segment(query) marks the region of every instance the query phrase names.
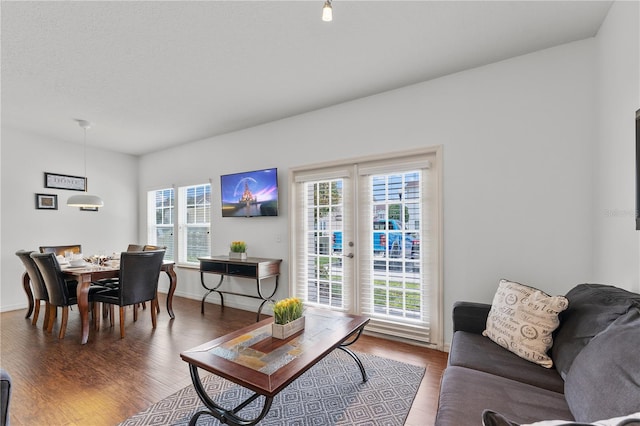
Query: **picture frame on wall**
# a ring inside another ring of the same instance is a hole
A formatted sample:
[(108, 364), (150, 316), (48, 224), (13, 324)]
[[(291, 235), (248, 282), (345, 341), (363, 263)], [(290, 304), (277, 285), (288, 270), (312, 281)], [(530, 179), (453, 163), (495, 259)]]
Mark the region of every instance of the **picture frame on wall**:
[(58, 208), (57, 194), (41, 194), (39, 193), (35, 195), (36, 209), (55, 210), (59, 209)]
[(59, 174), (47, 172), (44, 172), (44, 184), (45, 188), (62, 189), (80, 191), (85, 191), (87, 187), (87, 181), (86, 177)]

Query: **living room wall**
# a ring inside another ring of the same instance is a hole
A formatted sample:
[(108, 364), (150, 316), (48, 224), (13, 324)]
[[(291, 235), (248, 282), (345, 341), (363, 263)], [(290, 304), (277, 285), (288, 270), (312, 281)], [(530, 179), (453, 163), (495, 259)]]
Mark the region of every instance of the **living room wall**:
[(593, 164), (594, 176), (594, 245), (594, 281), (618, 286), (640, 292), (640, 231), (635, 231), (635, 123), (635, 111), (640, 108), (640, 2), (616, 2), (612, 7), (597, 36), (598, 90), (597, 113), (598, 131)]
[[(0, 310), (7, 311), (27, 307), (27, 302), (21, 280), (25, 268), (15, 254), (18, 249), (37, 250), (40, 245), (51, 245), (82, 244), (84, 253), (96, 254), (102, 251), (106, 254), (124, 248), (137, 237), (137, 157), (91, 147), (87, 147), (87, 174), (90, 193), (99, 194), (104, 200), (106, 205), (97, 212), (87, 212), (66, 206), (67, 198), (77, 192), (66, 190), (44, 188), (44, 171), (70, 175), (84, 175), (83, 146), (76, 141), (61, 141), (9, 128), (2, 126), (1, 165), (1, 190), (2, 198), (1, 233)], [(35, 210), (35, 193), (58, 194), (58, 210)], [(82, 130), (78, 127), (78, 141), (82, 140)], [(69, 125), (74, 126), (73, 121), (69, 119)]]
[[(288, 170), (297, 166), (439, 145), (443, 146), (444, 168), (444, 296), (445, 341), (451, 340), (450, 308), (457, 299), (490, 302), (500, 277), (534, 285), (554, 294), (563, 294), (576, 284), (592, 279), (592, 217), (583, 213), (593, 206), (593, 149), (596, 142), (596, 55), (594, 39), (587, 39), (301, 115), (143, 156), (140, 162), (140, 193), (174, 184), (181, 185), (212, 181), (212, 253), (226, 254), (230, 240), (246, 239), (251, 256), (282, 258), (284, 272), (277, 297), (287, 296), (289, 259)], [(279, 169), (282, 199), (279, 218), (222, 218), (220, 212), (219, 175), (273, 166)], [(203, 297), (198, 271), (180, 268), (177, 294), (195, 298)], [(140, 197), (140, 240), (146, 239), (145, 201)], [(229, 304), (255, 310), (255, 302), (241, 298), (228, 300)], [(252, 289), (254, 284), (239, 279), (231, 284)]]

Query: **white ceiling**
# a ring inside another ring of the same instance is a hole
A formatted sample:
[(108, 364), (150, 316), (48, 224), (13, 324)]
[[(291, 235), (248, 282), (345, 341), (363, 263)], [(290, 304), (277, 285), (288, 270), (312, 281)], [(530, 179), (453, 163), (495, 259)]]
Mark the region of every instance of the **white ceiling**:
[(1, 2), (2, 124), (60, 140), (82, 143), (82, 132), (73, 119), (85, 119), (95, 123), (88, 134), (88, 144), (137, 155), (241, 129), (513, 57), (560, 44), (595, 36), (612, 2), (606, 1), (468, 1), (359, 1), (333, 0), (334, 22), (324, 23), (320, 19), (323, 0), (283, 1), (102, 1), (6, 2)]

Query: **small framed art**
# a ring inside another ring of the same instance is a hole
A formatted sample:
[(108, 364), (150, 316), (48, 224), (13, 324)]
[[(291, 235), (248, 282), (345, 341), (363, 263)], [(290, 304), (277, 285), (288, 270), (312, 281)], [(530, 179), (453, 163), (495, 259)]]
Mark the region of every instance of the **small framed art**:
[(35, 197), (36, 209), (42, 209), (57, 210), (58, 206), (57, 195), (53, 194), (36, 194)]

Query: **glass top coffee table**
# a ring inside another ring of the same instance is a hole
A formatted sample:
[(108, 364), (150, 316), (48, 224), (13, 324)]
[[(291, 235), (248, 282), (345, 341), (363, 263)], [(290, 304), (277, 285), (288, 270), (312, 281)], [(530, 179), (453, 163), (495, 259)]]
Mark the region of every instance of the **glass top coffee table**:
[[(368, 379), (364, 366), (356, 354), (347, 347), (357, 341), (369, 320), (367, 317), (340, 313), (327, 310), (306, 308), (305, 313), (305, 329), (289, 338), (281, 340), (271, 337), (271, 325), (274, 318), (269, 318), (181, 353), (181, 358), (188, 363), (193, 384), (198, 395), (207, 409), (194, 414), (189, 424), (194, 425), (202, 414), (212, 415), (224, 424), (237, 425), (254, 425), (264, 418), (269, 411), (274, 397), (293, 381), (335, 349), (343, 350), (353, 358), (359, 368), (364, 382)], [(206, 392), (199, 376), (198, 367), (251, 390), (255, 393), (235, 408), (225, 409), (214, 402)], [(264, 404), (259, 416), (254, 419), (244, 419), (237, 413), (260, 396), (265, 396)]]

